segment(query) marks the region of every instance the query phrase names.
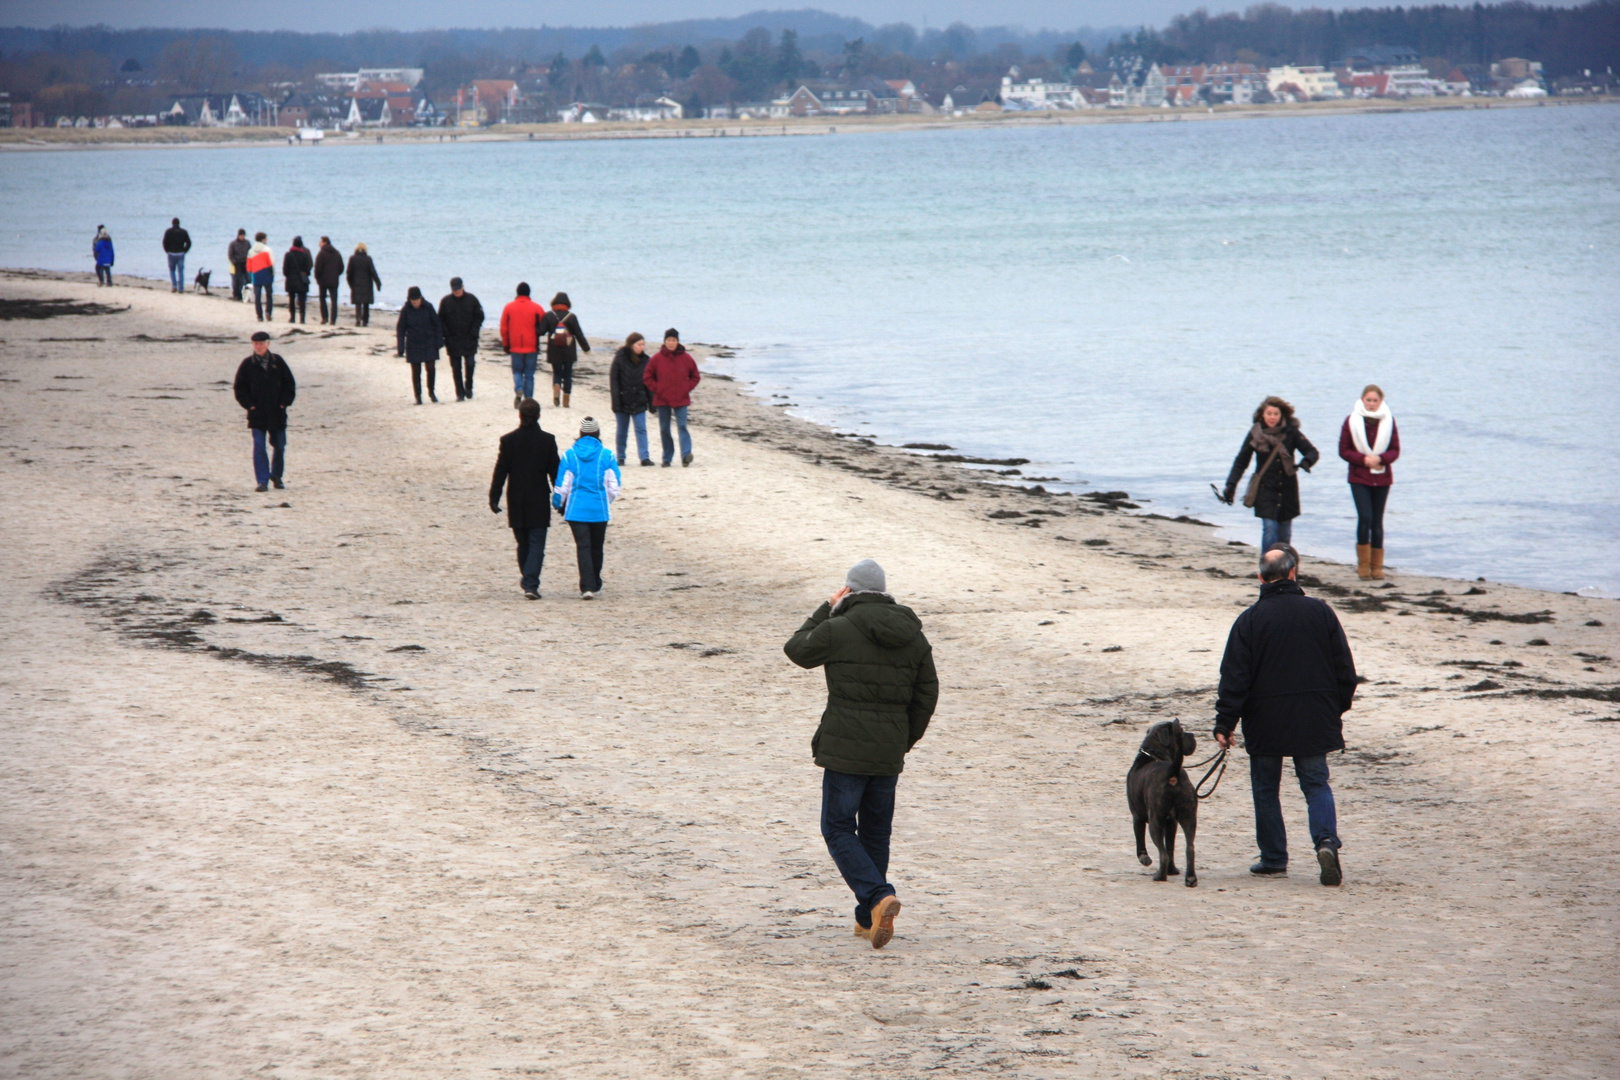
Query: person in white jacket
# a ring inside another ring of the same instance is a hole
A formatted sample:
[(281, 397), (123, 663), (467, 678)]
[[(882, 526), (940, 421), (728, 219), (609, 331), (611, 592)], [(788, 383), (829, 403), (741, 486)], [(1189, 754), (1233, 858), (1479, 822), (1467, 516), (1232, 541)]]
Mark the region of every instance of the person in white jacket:
[(600, 425), (594, 417), (587, 416), (581, 423), (578, 441), (563, 455), (558, 468), (558, 481), (553, 492), (553, 505), (570, 525), (576, 542), (582, 601), (592, 599), (604, 589), (601, 575), (607, 526), (611, 519), (611, 505), (618, 496), (623, 479), (615, 455), (600, 442)]

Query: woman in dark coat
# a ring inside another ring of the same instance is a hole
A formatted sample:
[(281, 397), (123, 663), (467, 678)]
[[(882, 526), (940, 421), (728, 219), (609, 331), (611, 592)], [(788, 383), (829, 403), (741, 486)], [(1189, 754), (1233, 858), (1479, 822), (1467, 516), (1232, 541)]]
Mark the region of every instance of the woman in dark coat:
[(1255, 515), (1262, 520), (1261, 556), (1275, 544), (1291, 542), (1291, 522), (1301, 514), (1297, 470), (1302, 468), (1309, 472), (1319, 459), (1319, 452), (1302, 433), (1291, 404), (1276, 396), (1268, 396), (1255, 411), (1252, 426), (1233, 464), (1221, 499), (1229, 504), (1233, 503), (1238, 483), (1254, 459), (1259, 480), (1251, 480), (1255, 497), (1252, 503)]
[(444, 340), (439, 317), (433, 307), (424, 301), (420, 288), (413, 285), (408, 291), (406, 305), (401, 309), (396, 329), (398, 355), (407, 359), (410, 364), (416, 404), (422, 404), (422, 367), (426, 365), (428, 393), (431, 400), (436, 404), (436, 361)]
[(570, 405), (574, 366), (577, 360), (578, 350), (591, 351), (590, 344), (583, 334), (577, 316), (571, 312), (571, 303), (566, 293), (560, 292), (553, 297), (551, 307), (542, 320), (540, 332), (547, 342), (547, 359), (553, 370), (554, 406), (559, 404), (566, 409)]
[(283, 264), (284, 288), (288, 296), (289, 312), (289, 322), (306, 322), (307, 296), (314, 265), (313, 255), (302, 245), (301, 236), (295, 236), (291, 246), (285, 254)]
[(646, 466), (654, 465), (649, 455), (646, 424), (646, 413), (650, 406), (650, 394), (643, 380), (647, 361), (644, 336), (633, 332), (618, 350), (610, 368), (610, 393), (612, 410), (615, 415), (617, 461), (625, 462), (629, 427), (634, 426), (640, 464)]
[(380, 288), (382, 284), (364, 243), (358, 243), (349, 261), (346, 277), (350, 290), (351, 302), (355, 307), (357, 327), (369, 325), (369, 310), (374, 300), (374, 289)]

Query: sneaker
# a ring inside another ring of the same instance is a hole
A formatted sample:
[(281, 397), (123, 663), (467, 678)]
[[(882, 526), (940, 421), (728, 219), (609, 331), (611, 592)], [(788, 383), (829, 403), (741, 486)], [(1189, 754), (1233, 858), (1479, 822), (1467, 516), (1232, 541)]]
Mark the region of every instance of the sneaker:
[(901, 909), (901, 904), (897, 897), (892, 895), (882, 898), (873, 909), (873, 925), (869, 935), (874, 950), (883, 948), (892, 939), (894, 931), (894, 920)]
[(642, 459), (639, 464), (643, 467), (649, 467), (654, 466), (655, 463), (650, 459)]
[(524, 597), (529, 600), (533, 601), (541, 599), (541, 594), (533, 590), (524, 590)]
[(1342, 882), (1342, 874), (1337, 853), (1335, 849), (1328, 845), (1324, 845), (1316, 851), (1320, 869), (1320, 883), (1324, 886), (1339, 886)]
[(1258, 861), (1250, 867), (1250, 874), (1257, 876), (1286, 876), (1287, 872), (1286, 866), (1270, 866)]
[(261, 483), (256, 486), (255, 491), (260, 492), (264, 492), (268, 491), (268, 484)]
[(590, 600), (595, 597), (595, 593), (588, 591), (583, 591), (581, 594), (581, 600)]
[(280, 479), (272, 479), (271, 483), (275, 489), (280, 490), (285, 488), (284, 482)]
[(683, 467), (688, 467), (691, 463), (693, 459), (693, 455), (690, 453), (683, 454), (681, 459)]

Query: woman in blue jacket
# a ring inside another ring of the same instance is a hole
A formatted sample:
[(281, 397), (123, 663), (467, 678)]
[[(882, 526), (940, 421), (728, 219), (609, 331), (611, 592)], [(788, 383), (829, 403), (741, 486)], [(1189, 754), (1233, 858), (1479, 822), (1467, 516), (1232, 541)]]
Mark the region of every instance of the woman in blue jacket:
[(99, 225), (93, 243), (93, 254), (95, 259), (98, 286), (109, 286), (113, 285), (112, 268), (114, 264), (114, 248), (113, 243), (104, 225)]
[(602, 591), (602, 570), (606, 529), (611, 518), (610, 505), (618, 496), (622, 480), (619, 466), (613, 454), (600, 442), (600, 424), (592, 417), (586, 417), (581, 423), (578, 441), (562, 456), (552, 502), (570, 525), (576, 542), (582, 601), (592, 599)]

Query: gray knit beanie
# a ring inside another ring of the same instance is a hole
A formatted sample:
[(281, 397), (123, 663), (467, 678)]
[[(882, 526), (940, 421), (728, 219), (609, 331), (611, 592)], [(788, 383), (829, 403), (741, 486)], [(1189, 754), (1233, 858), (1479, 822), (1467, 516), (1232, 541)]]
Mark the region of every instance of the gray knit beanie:
[(601, 430), (599, 422), (593, 417), (587, 416), (582, 421), (579, 429), (581, 436), (599, 436)]
[(881, 566), (869, 557), (860, 561), (849, 570), (845, 584), (853, 593), (886, 593), (886, 576)]

